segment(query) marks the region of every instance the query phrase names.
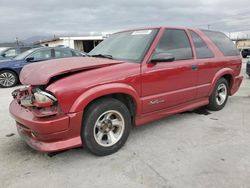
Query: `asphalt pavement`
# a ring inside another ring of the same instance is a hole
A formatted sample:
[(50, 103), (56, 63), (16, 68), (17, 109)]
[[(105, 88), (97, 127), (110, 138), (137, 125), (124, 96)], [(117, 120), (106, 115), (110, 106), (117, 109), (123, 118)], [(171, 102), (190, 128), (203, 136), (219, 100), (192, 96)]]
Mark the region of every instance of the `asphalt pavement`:
[(8, 106), (11, 100), (11, 92), (15, 89), (0, 89), (0, 119), (1, 123), (0, 128), (0, 187), (33, 187), (40, 188), (60, 187), (89, 188), (100, 187), (139, 188), (143, 187), (152, 188), (156, 187), (189, 188), (210, 188), (214, 187), (219, 188), (234, 188), (238, 187), (243, 188), (250, 187), (250, 80), (245, 73), (245, 64), (246, 60), (244, 60), (242, 75), (244, 75), (244, 80), (240, 89), (237, 94), (229, 98), (228, 102), (225, 108), (218, 112), (209, 112), (205, 110), (198, 110), (191, 112), (179, 114), (133, 129), (125, 146), (115, 154), (104, 157), (97, 157), (91, 154), (84, 149), (80, 148), (70, 150), (51, 156), (34, 151), (23, 142), (17, 133), (14, 120), (10, 116), (8, 110)]

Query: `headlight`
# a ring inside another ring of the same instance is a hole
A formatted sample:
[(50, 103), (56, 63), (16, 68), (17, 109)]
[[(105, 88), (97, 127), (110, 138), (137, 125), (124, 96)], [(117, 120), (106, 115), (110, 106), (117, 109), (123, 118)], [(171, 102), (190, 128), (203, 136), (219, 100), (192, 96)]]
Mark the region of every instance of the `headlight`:
[(46, 92), (39, 90), (35, 92), (34, 95), (34, 103), (40, 106), (41, 107), (45, 105), (46, 106), (50, 105), (48, 104), (53, 105), (56, 101), (57, 103), (57, 99), (52, 95)]
[(34, 88), (28, 87), (28, 89), (26, 88), (25, 90), (23, 89), (16, 90), (16, 91), (12, 93), (13, 97), (18, 101), (20, 105), (24, 107), (29, 109), (36, 117), (44, 117), (54, 115), (61, 111), (60, 110), (56, 97), (52, 94), (46, 91), (42, 91), (42, 90), (38, 88)]

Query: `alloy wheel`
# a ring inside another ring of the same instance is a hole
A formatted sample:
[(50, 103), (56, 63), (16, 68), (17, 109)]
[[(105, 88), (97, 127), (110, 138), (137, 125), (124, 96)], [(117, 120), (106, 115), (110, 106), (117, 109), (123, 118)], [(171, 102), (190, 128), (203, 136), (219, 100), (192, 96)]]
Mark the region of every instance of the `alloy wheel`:
[(227, 97), (227, 88), (225, 84), (223, 83), (221, 83), (218, 87), (216, 91), (216, 102), (218, 105), (222, 105), (225, 101)]
[(125, 127), (125, 122), (123, 116), (118, 111), (114, 110), (109, 110), (100, 115), (95, 124), (94, 129), (94, 137), (96, 142), (100, 145), (104, 147), (109, 147), (115, 145), (121, 138), (123, 134)]
[(14, 74), (10, 72), (2, 72), (0, 75), (0, 85), (4, 87), (10, 87), (14, 85), (16, 81), (16, 78)]

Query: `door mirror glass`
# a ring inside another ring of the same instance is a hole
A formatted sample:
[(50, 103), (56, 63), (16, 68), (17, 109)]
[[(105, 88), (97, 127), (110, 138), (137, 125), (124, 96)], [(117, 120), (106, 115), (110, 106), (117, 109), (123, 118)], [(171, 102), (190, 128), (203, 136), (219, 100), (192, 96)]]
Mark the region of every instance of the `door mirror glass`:
[(154, 63), (167, 62), (172, 62), (176, 59), (175, 58), (172, 54), (163, 52), (161, 53), (157, 53), (153, 54), (153, 56), (151, 58), (150, 62), (156, 64)]

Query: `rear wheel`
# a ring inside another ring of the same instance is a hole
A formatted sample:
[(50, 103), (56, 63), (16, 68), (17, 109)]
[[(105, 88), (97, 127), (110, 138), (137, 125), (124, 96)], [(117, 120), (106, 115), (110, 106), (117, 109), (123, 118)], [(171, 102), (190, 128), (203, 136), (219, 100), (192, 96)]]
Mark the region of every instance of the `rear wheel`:
[(15, 73), (12, 71), (6, 70), (2, 70), (4, 71), (0, 71), (0, 87), (5, 88), (13, 87), (13, 86), (17, 85), (18, 81), (18, 77), (17, 77), (16, 73)]
[(106, 98), (97, 101), (90, 105), (83, 117), (84, 118), (82, 132), (81, 134), (83, 142), (89, 151), (96, 155), (102, 156), (111, 154), (119, 150), (125, 143), (128, 137), (131, 127), (131, 117), (129, 112), (127, 108), (123, 103), (118, 100), (111, 98)]
[(217, 111), (222, 109), (225, 105), (227, 101), (228, 97), (229, 89), (227, 80), (223, 78), (220, 78), (216, 84), (212, 93), (209, 98), (209, 105), (207, 106), (209, 110)]

